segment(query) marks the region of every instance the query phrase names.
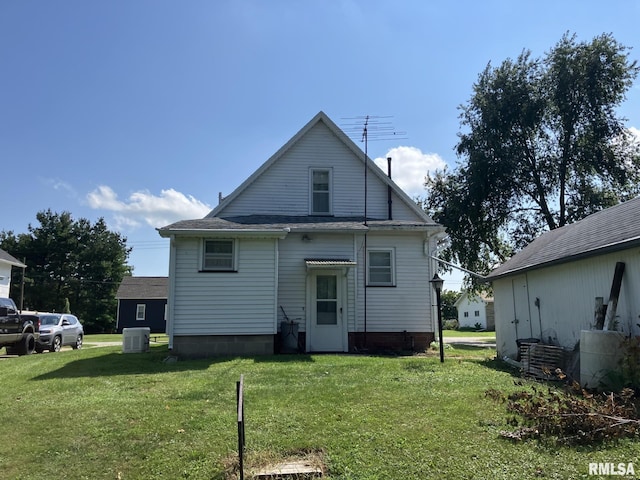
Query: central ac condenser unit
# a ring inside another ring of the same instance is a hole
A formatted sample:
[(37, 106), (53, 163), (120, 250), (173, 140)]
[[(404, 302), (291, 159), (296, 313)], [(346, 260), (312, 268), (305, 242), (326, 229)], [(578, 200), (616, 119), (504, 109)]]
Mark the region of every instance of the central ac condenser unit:
[(149, 351), (150, 333), (150, 327), (137, 327), (133, 328), (123, 328), (123, 353), (140, 353)]

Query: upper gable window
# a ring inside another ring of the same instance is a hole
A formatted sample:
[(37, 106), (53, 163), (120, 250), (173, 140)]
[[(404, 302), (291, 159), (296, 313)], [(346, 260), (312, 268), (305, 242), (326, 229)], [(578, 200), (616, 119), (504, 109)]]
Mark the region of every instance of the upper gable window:
[(202, 269), (205, 271), (235, 271), (235, 242), (231, 239), (217, 239), (215, 240), (204, 240), (203, 260)]
[(310, 169), (310, 215), (332, 215), (332, 173), (331, 169)]

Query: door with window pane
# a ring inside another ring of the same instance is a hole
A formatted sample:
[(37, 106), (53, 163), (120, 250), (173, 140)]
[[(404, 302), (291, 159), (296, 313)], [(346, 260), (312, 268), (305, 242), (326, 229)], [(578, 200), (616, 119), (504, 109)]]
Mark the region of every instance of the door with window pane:
[(341, 276), (339, 272), (325, 271), (312, 275), (311, 282), (311, 314), (309, 336), (308, 334), (309, 351), (343, 351), (343, 324), (341, 291), (342, 287)]

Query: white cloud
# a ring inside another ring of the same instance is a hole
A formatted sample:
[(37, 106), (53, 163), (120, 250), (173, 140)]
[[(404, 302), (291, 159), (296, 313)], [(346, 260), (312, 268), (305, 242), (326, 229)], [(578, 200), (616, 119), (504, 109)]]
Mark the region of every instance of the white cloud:
[(433, 153), (424, 153), (418, 147), (402, 146), (390, 149), (384, 158), (377, 158), (373, 161), (384, 171), (387, 172), (387, 157), (392, 157), (392, 177), (395, 183), (399, 186), (411, 197), (424, 195), (425, 191), (424, 186), (424, 181), (427, 173), (439, 169), (443, 169), (446, 165), (445, 161), (437, 154)]
[(68, 183), (60, 179), (56, 178), (40, 178), (40, 181), (44, 184), (57, 191), (63, 193), (70, 198), (77, 198), (77, 193), (75, 189)]
[(635, 127), (630, 127), (629, 130), (634, 136), (637, 141), (640, 142), (640, 129), (639, 129)]
[(192, 196), (187, 196), (173, 189), (162, 190), (159, 196), (154, 195), (147, 191), (140, 191), (132, 193), (127, 200), (120, 200), (114, 190), (107, 186), (101, 186), (87, 195), (87, 201), (90, 207), (94, 209), (114, 212), (114, 219), (119, 229), (133, 228), (144, 224), (154, 227), (161, 227), (176, 221), (185, 219), (202, 218), (211, 210), (210, 206), (196, 199)]

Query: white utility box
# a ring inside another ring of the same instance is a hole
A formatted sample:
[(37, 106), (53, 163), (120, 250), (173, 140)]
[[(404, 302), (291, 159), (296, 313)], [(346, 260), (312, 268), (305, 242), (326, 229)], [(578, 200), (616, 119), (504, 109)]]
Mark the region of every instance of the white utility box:
[(150, 335), (150, 327), (137, 327), (133, 328), (123, 328), (123, 353), (140, 353), (149, 351)]

